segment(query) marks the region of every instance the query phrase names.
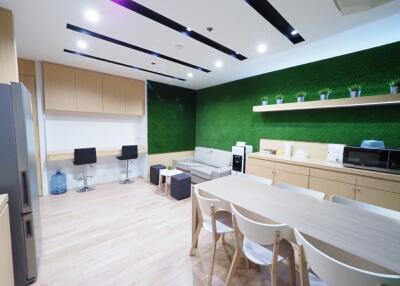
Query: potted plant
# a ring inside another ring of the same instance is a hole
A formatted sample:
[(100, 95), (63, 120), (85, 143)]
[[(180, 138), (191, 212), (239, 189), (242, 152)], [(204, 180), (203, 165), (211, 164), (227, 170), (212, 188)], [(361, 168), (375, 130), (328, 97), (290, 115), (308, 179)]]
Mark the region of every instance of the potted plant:
[(282, 95), (278, 95), (274, 98), (276, 99), (276, 104), (282, 104), (283, 102), (284, 96)]
[(331, 95), (332, 90), (329, 88), (325, 88), (319, 91), (320, 99), (321, 100), (328, 100), (329, 98), (330, 93)]
[(400, 79), (396, 79), (398, 80), (393, 80), (388, 83), (390, 88), (390, 92), (391, 94), (395, 94), (400, 93)]
[(167, 165), (167, 170), (173, 170), (174, 168), (173, 167), (169, 165), (168, 167)]
[(297, 102), (304, 102), (305, 97), (307, 94), (307, 92), (303, 91), (299, 91), (301, 92), (296, 93)]
[(361, 95), (362, 86), (358, 84), (354, 84), (350, 86), (349, 85), (348, 89), (350, 93), (350, 97), (353, 98), (360, 97)]
[(261, 97), (262, 106), (263, 105), (268, 105), (269, 96), (268, 98), (268, 96), (265, 96)]

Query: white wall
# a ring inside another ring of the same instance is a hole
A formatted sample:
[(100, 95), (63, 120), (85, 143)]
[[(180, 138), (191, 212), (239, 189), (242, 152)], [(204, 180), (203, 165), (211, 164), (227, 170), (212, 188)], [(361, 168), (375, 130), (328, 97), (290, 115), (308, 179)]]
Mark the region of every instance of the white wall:
[[(44, 195), (48, 195), (50, 187), (49, 182), (52, 175), (59, 169), (67, 175), (67, 183), (69, 189), (81, 187), (82, 183), (79, 179), (82, 175), (82, 167), (73, 165), (72, 160), (56, 161), (47, 162), (46, 158), (48, 153), (60, 151), (71, 151), (76, 148), (91, 147), (95, 147), (99, 149), (115, 149), (119, 148), (123, 145), (136, 145), (147, 146), (147, 109), (145, 117), (104, 114), (76, 113), (72, 112), (44, 112), (43, 89), (41, 63), (36, 62), (37, 72), (38, 106), (39, 122), (41, 145), (41, 153), (43, 180), (43, 189)], [(121, 180), (125, 175), (125, 161), (120, 161), (113, 157), (98, 158), (97, 163), (88, 167), (88, 175), (93, 177), (89, 179), (89, 184), (96, 184)], [(141, 154), (137, 160), (130, 161), (130, 177), (146, 177), (146, 165), (147, 155)]]

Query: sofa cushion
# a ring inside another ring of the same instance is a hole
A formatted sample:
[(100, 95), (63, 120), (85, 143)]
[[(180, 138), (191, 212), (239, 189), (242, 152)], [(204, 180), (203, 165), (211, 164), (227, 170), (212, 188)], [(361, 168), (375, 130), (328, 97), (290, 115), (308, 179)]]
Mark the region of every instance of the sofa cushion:
[(176, 161), (175, 163), (175, 167), (181, 170), (185, 171), (190, 172), (193, 167), (197, 167), (206, 166), (202, 164), (197, 162), (189, 161)]
[(212, 149), (203, 147), (195, 147), (194, 157), (194, 161), (197, 162), (205, 164), (208, 164), (209, 161), (212, 153)]
[(216, 149), (212, 149), (211, 155), (208, 162), (207, 163), (208, 165), (219, 168), (220, 167), (226, 167), (231, 165), (232, 157), (232, 153), (230, 152)]
[(205, 179), (207, 180), (211, 180), (212, 178), (212, 173), (217, 169), (212, 167), (206, 166), (202, 166), (200, 167), (193, 167), (191, 171), (191, 174)]

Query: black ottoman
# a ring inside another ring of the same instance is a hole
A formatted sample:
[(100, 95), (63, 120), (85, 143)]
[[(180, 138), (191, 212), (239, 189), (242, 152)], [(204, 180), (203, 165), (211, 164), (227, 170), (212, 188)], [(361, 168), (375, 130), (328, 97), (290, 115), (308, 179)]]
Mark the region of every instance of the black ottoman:
[(171, 177), (171, 187), (170, 185), (171, 191), (171, 196), (175, 198), (177, 200), (181, 200), (187, 198), (191, 196), (191, 177), (184, 173), (180, 173), (182, 174), (178, 174)]
[(157, 165), (152, 165), (150, 168), (150, 182), (156, 185), (160, 184), (159, 183), (159, 174), (160, 170), (167, 168), (164, 165), (160, 164)]

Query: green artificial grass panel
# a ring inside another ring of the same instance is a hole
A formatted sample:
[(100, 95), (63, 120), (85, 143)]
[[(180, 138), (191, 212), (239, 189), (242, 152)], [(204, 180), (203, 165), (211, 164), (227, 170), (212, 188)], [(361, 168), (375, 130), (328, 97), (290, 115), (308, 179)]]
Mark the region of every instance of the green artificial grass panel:
[(265, 95), (270, 97), (270, 101), (275, 101), (274, 96), (283, 93), (285, 102), (296, 102), (295, 92), (305, 90), (308, 94), (305, 100), (319, 100), (318, 90), (328, 87), (332, 89), (331, 99), (348, 97), (347, 87), (352, 84), (363, 84), (362, 96), (386, 94), (390, 91), (387, 82), (400, 77), (400, 43), (394, 43), (389, 45), (286, 69), (236, 81), (229, 83), (197, 91), (196, 146), (202, 146), (230, 150), (232, 145), (237, 141), (244, 141), (254, 146), (258, 151), (259, 139), (264, 138), (286, 140), (308, 141), (329, 143), (358, 144), (364, 139), (379, 139), (384, 140), (387, 146), (400, 146), (400, 106), (363, 107), (323, 110), (291, 111), (271, 113), (256, 113), (252, 112), (253, 105), (261, 105), (260, 98)]
[(147, 88), (148, 125), (148, 153), (153, 154), (193, 150), (195, 146), (196, 108), (196, 91), (151, 81), (147, 81)]

